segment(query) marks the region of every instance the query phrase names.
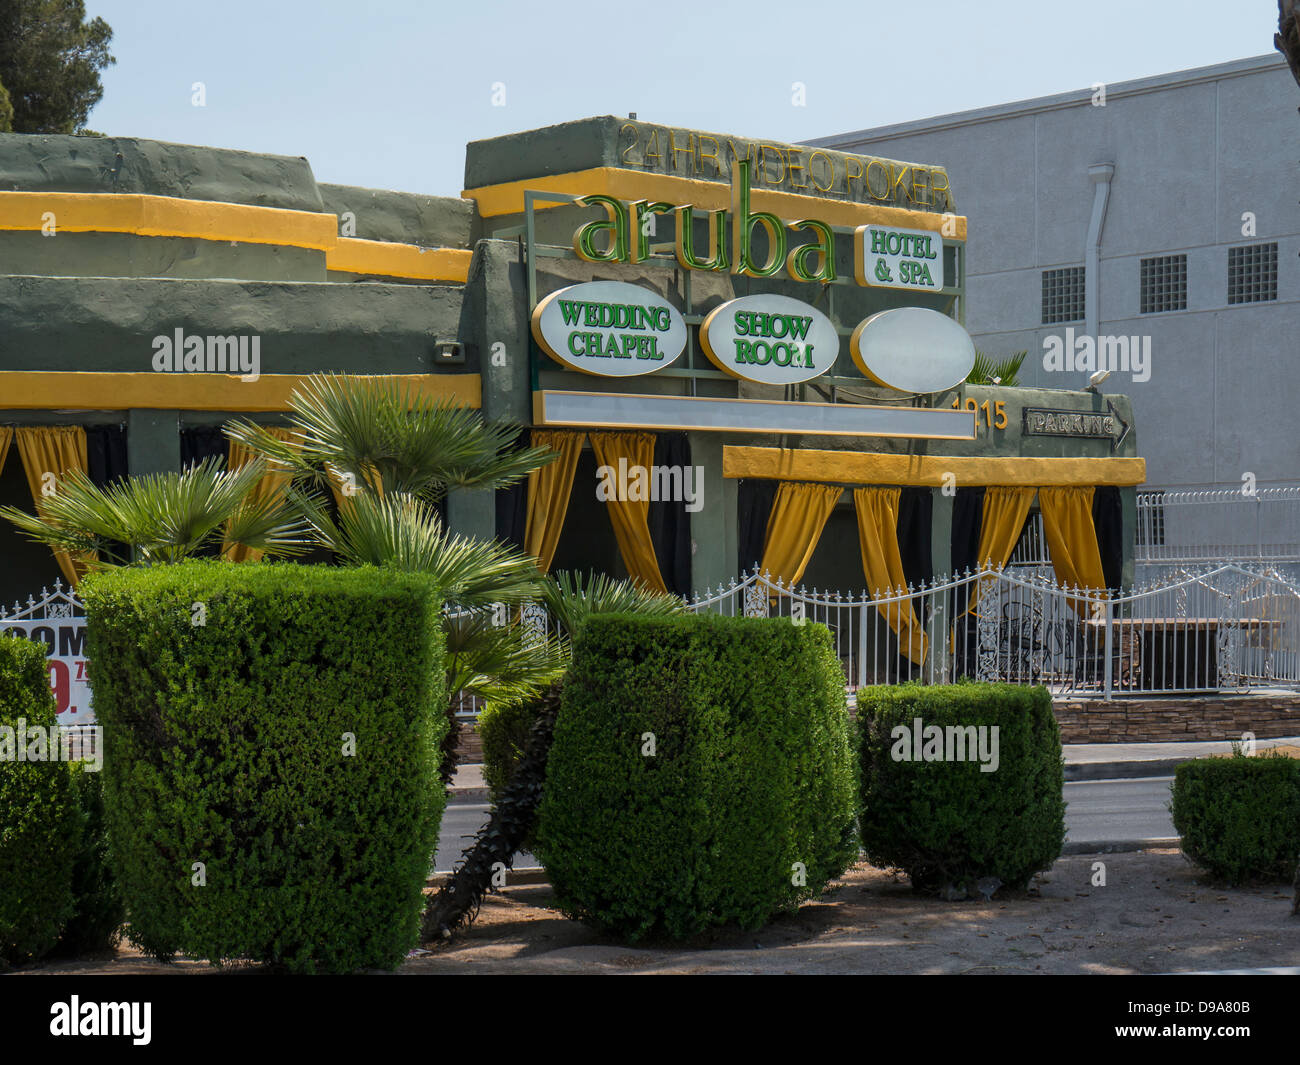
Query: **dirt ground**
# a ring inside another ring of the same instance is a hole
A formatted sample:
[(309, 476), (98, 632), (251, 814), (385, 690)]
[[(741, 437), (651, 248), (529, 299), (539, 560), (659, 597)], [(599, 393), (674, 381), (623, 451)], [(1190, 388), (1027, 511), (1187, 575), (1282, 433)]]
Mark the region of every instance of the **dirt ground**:
[[(1063, 857), (1023, 895), (978, 902), (945, 902), (914, 895), (906, 880), (862, 864), (840, 879), (826, 895), (755, 933), (726, 932), (686, 946), (627, 947), (555, 912), (549, 884), (521, 882), (488, 899), (471, 929), (403, 964), (398, 974), (540, 973), (961, 973), (1161, 973), (1300, 965), (1300, 916), (1291, 916), (1292, 893), (1288, 887), (1225, 888), (1208, 881), (1174, 848), (1133, 853)], [(214, 973), (204, 961), (178, 960), (168, 967), (146, 959), (127, 945), (113, 957), (43, 964), (23, 970), (32, 973)], [(1094, 862), (1105, 862), (1105, 886), (1093, 886)], [(265, 972), (262, 966), (236, 965), (224, 972)]]

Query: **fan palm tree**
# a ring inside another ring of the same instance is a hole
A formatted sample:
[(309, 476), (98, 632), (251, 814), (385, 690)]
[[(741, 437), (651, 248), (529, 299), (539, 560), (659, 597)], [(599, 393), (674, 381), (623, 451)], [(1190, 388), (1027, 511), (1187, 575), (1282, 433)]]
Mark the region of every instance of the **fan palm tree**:
[[(452, 488), (496, 489), (513, 484), (556, 457), (549, 448), (513, 448), (519, 429), (508, 424), (485, 422), (477, 412), (424, 396), (391, 379), (314, 375), (292, 394), (287, 418), (290, 440), (282, 439), (256, 423), (241, 419), (227, 428), (228, 435), (264, 459), (290, 470), (291, 485), (285, 495), (309, 525), (316, 541), (345, 564), (371, 564), (433, 575), (447, 609), (446, 634), (459, 650), (448, 658), (447, 727), (440, 773), (448, 785), (456, 769), (460, 724), (456, 711), (461, 698), (461, 673), (476, 677), (470, 695), (497, 698), (538, 691), (556, 674), (553, 652), (496, 626), (453, 625), (451, 619), (470, 611), (517, 606), (537, 599), (542, 578), (533, 559), (501, 543), (449, 535), (434, 506)], [(503, 641), (514, 639), (513, 653), (502, 659)], [(337, 499), (336, 515), (328, 505), (327, 489)], [(491, 669), (507, 665), (508, 672), (496, 678)]]
[(0, 508), (0, 516), (14, 523), (30, 537), (67, 553), (89, 569), (132, 564), (147, 565), (178, 562), (225, 543), (225, 552), (240, 544), (274, 556), (303, 555), (310, 547), (309, 526), (287, 501), (257, 499), (255, 491), (267, 468), (260, 459), (233, 471), (224, 471), (214, 458), (179, 472), (128, 477), (105, 488), (98, 487), (81, 471), (69, 471), (57, 482), (55, 493), (38, 501), (36, 516), (10, 506)]
[[(245, 419), (228, 427), (228, 435), (251, 450), (255, 458), (235, 471), (223, 471), (215, 458), (183, 472), (130, 477), (109, 489), (97, 489), (83, 474), (69, 473), (33, 516), (9, 507), (0, 512), (35, 538), (97, 566), (178, 562), (223, 542), (257, 548), (271, 555), (293, 556), (319, 546), (331, 550), (341, 564), (373, 564), (433, 575), (450, 617), (496, 605), (515, 606), (538, 598), (541, 579), (534, 560), (503, 544), (448, 534), (434, 506), (450, 487), (493, 489), (511, 484), (556, 457), (546, 448), (511, 449), (519, 428), (485, 422), (477, 412), (419, 395), (391, 380), (317, 375), (304, 382), (289, 399), (290, 442)], [(458, 640), (458, 653), (448, 657), (448, 716), (451, 722), (442, 769), (445, 781), (453, 774), (459, 726), (454, 713), (462, 674), (473, 675), (472, 695), (514, 698), (539, 690), (557, 675), (555, 651), (513, 633), (448, 622), (448, 635)], [(254, 492), (271, 469), (289, 482), (282, 493)], [(324, 490), (338, 494), (337, 514), (332, 513)], [(514, 639), (513, 653), (502, 656), (506, 639)]]
[(519, 604), (537, 599), (542, 578), (534, 559), (497, 541), (484, 541), (448, 533), (437, 511), (423, 499), (400, 493), (377, 495), (365, 490), (343, 500), (334, 519), (321, 495), (289, 489), (286, 494), (292, 505), (302, 514), (317, 544), (334, 553), (340, 562), (350, 565), (374, 565), (433, 575), (445, 602), (455, 609), (484, 607), (496, 604)]
[(292, 470), (296, 480), (307, 479), (322, 487), (331, 481), (348, 498), (361, 489), (376, 495), (399, 494), (436, 502), (451, 488), (497, 488), (509, 486), (556, 457), (549, 448), (510, 449), (520, 430), (511, 424), (485, 422), (478, 412), (419, 394), (400, 382), (383, 377), (365, 379), (317, 373), (295, 390), (289, 402), (288, 427), (295, 436), (294, 442), (280, 440), (261, 425), (240, 419), (226, 429), (229, 436), (257, 453)]
[(601, 574), (589, 573), (585, 575), (568, 571), (558, 571), (542, 585), (542, 600), (565, 634), (572, 636), (588, 618), (595, 614), (628, 613), (646, 617), (678, 616), (687, 612), (683, 600), (651, 591), (628, 580), (616, 580)]
[(1028, 353), (1024, 351), (1017, 352), (1000, 360), (996, 361), (977, 349), (973, 366), (966, 379), (966, 383), (978, 385), (1000, 385), (1013, 388), (1019, 384), (1018, 373)]

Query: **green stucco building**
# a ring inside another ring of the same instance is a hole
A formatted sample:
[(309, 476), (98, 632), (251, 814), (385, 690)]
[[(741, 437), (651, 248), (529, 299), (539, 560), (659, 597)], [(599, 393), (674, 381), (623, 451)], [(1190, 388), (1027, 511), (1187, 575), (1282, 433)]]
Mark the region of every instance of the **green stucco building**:
[[(977, 562), (991, 492), (1018, 489), (1025, 509), (1048, 488), (1081, 491), (1108, 586), (1131, 576), (1135, 486), (1145, 477), (1125, 396), (960, 383), (960, 329), (948, 337), (933, 317), (963, 321), (966, 220), (943, 167), (682, 129), (605, 116), (468, 144), (462, 195), (434, 197), (318, 183), (308, 160), (121, 138), (0, 135), (0, 455), (0, 502), (31, 508), (43, 453), (86, 468), (93, 480), (172, 469), (226, 448), (219, 426), (237, 414), (277, 423), (297, 382), (315, 372), (396, 376), (414, 390), (518, 422), (563, 453), (548, 482), (497, 493), (452, 493), (445, 516), (456, 531), (519, 542), (552, 568), (595, 568), (688, 594), (719, 585), (758, 562), (787, 580), (847, 590), (870, 584), (872, 572), (922, 579)], [(27, 597), (60, 574), (50, 551), (0, 527), (0, 601)], [(899, 559), (869, 560), (864, 530), (896, 536)], [(654, 498), (641, 500), (633, 467), (647, 471)], [(872, 318), (918, 308), (934, 315)]]

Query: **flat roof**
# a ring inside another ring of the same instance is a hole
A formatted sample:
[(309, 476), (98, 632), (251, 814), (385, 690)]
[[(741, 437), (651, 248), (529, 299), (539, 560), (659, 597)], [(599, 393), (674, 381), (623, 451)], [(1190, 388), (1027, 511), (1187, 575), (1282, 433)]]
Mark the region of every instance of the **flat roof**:
[[(813, 146), (840, 148), (861, 143), (1003, 119), (1018, 116), (1079, 106), (1090, 102), (1094, 88), (1090, 86), (1063, 93), (1035, 98), (808, 140), (803, 143)], [(1110, 99), (1162, 91), (1174, 88), (1277, 70), (1285, 73), (1288, 69), (1285, 59), (1279, 52), (1122, 82), (1106, 83), (1106, 96)]]

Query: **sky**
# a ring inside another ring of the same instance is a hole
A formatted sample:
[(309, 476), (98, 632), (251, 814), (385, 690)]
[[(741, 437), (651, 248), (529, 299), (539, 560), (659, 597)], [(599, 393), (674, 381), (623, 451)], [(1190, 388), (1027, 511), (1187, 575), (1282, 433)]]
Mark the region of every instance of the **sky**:
[[(737, 135), (793, 142), (1271, 53), (1277, 18), (1277, 0), (1181, 0), (1176, 6), (1149, 0), (1095, 0), (1068, 6), (1037, 0), (926, 0), (922, 3), (824, 0), (655, 0), (637, 4), (576, 0), (448, 3), (444, 0), (221, 0), (86, 0), (88, 17), (103, 16), (114, 30), (111, 50), (118, 62), (103, 73), (104, 95), (87, 124), (102, 133), (307, 157), (318, 181), (455, 197), (462, 189), (466, 142), (594, 115), (636, 113), (641, 120)], [(202, 83), (203, 106), (195, 106), (195, 82)]]

